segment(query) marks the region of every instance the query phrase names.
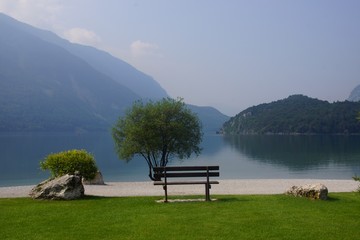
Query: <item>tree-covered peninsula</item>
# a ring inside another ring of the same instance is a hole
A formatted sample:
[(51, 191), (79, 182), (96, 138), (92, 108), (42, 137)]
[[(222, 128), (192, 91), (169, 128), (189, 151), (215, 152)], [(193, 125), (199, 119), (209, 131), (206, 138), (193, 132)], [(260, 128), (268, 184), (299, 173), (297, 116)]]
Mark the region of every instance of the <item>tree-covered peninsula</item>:
[(331, 103), (312, 98), (302, 95), (292, 95), (285, 99), (259, 105), (251, 107), (241, 112), (223, 124), (223, 128), (224, 134), (360, 134), (360, 123), (357, 118), (360, 111), (360, 102), (337, 102)]

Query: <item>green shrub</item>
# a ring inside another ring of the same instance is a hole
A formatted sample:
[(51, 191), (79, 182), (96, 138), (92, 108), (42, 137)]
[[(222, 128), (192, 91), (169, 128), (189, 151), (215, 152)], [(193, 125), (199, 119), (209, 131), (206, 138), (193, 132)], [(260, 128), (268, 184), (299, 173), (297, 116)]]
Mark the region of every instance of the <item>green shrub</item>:
[[(360, 177), (356, 176), (355, 176), (352, 178), (356, 181), (360, 181)], [(359, 193), (360, 191), (360, 184), (357, 190)]]
[(53, 177), (58, 177), (67, 174), (75, 174), (76, 171), (86, 179), (93, 179), (98, 169), (95, 162), (94, 156), (84, 150), (78, 150), (74, 149), (74, 150), (65, 151), (57, 153), (49, 154), (44, 160), (40, 162), (40, 166), (42, 170), (50, 170)]

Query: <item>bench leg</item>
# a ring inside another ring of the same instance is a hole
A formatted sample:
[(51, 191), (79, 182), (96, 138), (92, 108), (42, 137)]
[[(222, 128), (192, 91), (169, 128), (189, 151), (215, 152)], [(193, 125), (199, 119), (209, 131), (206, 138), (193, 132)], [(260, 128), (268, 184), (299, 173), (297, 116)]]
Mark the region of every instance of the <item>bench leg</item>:
[(210, 191), (211, 185), (207, 183), (206, 185), (205, 183), (205, 193), (206, 197), (205, 198), (206, 201), (211, 201), (210, 196)]

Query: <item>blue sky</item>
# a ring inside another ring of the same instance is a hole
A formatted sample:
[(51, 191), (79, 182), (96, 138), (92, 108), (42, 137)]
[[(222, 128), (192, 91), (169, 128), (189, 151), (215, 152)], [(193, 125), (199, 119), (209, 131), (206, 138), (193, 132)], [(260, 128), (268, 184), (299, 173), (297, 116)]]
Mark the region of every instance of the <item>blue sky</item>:
[(0, 0), (0, 11), (22, 21), (43, 29), (47, 29), (71, 41), (93, 46), (107, 51), (131, 64), (140, 70), (152, 76), (173, 97), (183, 97), (185, 102), (202, 106), (212, 106), (231, 116), (251, 106), (284, 98), (292, 94), (301, 94), (327, 101), (343, 101), (348, 97), (352, 89), (360, 83), (360, 0), (304, 0), (300, 1), (260, 0), (243, 1), (239, 0), (141, 0), (137, 1), (123, 0)]

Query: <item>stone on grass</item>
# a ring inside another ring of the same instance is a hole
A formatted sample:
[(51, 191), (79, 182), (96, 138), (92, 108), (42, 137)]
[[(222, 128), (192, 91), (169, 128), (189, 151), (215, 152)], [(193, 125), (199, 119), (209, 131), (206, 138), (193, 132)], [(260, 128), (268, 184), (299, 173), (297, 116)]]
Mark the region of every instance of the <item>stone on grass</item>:
[(53, 179), (49, 179), (39, 184), (32, 189), (29, 194), (33, 199), (39, 199), (60, 200), (72, 200), (82, 198), (84, 195), (84, 187), (81, 180), (83, 178), (79, 175), (72, 175), (66, 174), (66, 175)]
[(103, 177), (100, 171), (97, 171), (97, 172), (94, 178), (90, 180), (88, 180), (84, 178), (83, 178), (82, 182), (84, 183), (82, 184), (89, 185), (105, 185), (103, 178)]
[(308, 184), (301, 186), (293, 186), (289, 189), (286, 192), (287, 195), (292, 195), (298, 197), (305, 197), (313, 199), (327, 200), (328, 191), (327, 187), (325, 185), (318, 183), (316, 184)]

